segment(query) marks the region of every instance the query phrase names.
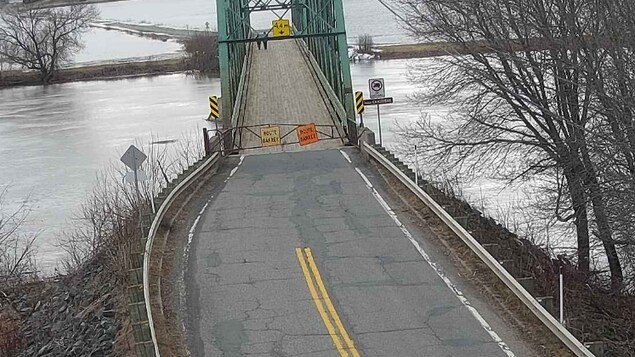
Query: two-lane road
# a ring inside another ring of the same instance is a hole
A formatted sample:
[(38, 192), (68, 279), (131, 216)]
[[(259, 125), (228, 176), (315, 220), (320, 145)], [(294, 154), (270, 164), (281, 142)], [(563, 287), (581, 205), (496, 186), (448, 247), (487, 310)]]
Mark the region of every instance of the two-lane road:
[(425, 259), (425, 254), (360, 169), (356, 169), (352, 149), (353, 163), (339, 149), (247, 156), (209, 205), (197, 227), (189, 263), (187, 308), (189, 348), (193, 356), (456, 356), (514, 356), (494, 331), (487, 331), (488, 325), (451, 284), (438, 267)]

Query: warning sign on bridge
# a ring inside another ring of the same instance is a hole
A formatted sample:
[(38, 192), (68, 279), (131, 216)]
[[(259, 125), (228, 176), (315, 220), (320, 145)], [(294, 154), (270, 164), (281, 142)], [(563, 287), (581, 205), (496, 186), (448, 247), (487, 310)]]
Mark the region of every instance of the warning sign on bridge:
[(306, 125), (299, 126), (296, 130), (299, 142), (301, 146), (308, 145), (319, 141), (317, 130), (315, 124), (311, 123)]
[(267, 127), (263, 128), (260, 128), (261, 145), (264, 147), (277, 146), (281, 144), (280, 131), (279, 127)]
[(273, 37), (286, 37), (290, 36), (290, 21), (287, 19), (280, 19), (272, 21), (272, 31)]

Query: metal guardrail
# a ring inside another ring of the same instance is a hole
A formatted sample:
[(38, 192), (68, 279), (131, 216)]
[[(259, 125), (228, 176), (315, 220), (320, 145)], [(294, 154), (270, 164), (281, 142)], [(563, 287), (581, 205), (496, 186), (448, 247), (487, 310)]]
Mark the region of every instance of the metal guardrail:
[(248, 87), (250, 70), (252, 59), (253, 48), (252, 44), (247, 44), (246, 52), (245, 57), (243, 61), (243, 69), (240, 77), (236, 99), (233, 105), (233, 109), (232, 113), (231, 122), (232, 128), (240, 125), (239, 121), (243, 113), (242, 109), (245, 103), (246, 97), (246, 90)]
[(506, 270), (500, 264), (477, 240), (421, 188), (389, 160), (364, 141), (361, 148), (388, 170), (422, 201), (467, 245), (528, 308), (547, 328), (577, 356), (584, 357), (595, 357), (592, 353), (563, 326)]
[(153, 319), (150, 295), (150, 259), (156, 234), (161, 223), (167, 211), (179, 195), (184, 191), (204, 173), (218, 162), (220, 155), (217, 151), (211, 155), (206, 161), (193, 172), (182, 180), (168, 195), (159, 207), (150, 227), (148, 234), (143, 257), (143, 284), (144, 298), (153, 346), (156, 357), (160, 357), (160, 353)]

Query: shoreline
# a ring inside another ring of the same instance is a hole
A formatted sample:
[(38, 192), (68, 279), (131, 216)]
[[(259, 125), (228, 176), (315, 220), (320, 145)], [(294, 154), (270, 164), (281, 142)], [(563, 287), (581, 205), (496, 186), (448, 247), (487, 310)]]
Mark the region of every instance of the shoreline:
[[(381, 51), (378, 56), (382, 60), (404, 59), (427, 58), (445, 56), (455, 53), (465, 52), (461, 45), (445, 42), (432, 42), (428, 43), (400, 44), (381, 46), (377, 46)], [(471, 49), (477, 52), (482, 52), (487, 51), (486, 44), (476, 42), (471, 44)]]
[[(132, 61), (117, 63), (91, 65), (62, 69), (57, 72), (50, 84), (56, 84), (95, 80), (110, 80), (151, 76), (163, 75), (188, 71), (185, 58), (174, 58), (172, 59), (152, 60), (136, 62)], [(380, 47), (382, 51), (377, 61), (402, 59), (426, 58), (447, 55), (448, 43), (430, 43), (428, 44), (390, 45)], [(42, 85), (39, 79), (37, 72), (16, 70), (0, 73), (0, 89), (24, 86)], [(212, 75), (217, 78), (218, 73)]]
[[(92, 65), (79, 67), (67, 68), (59, 70), (48, 84), (56, 84), (96, 80), (111, 80), (151, 76), (173, 74), (171, 73), (187, 72), (187, 65), (184, 58), (177, 58), (173, 59), (154, 60), (138, 62), (129, 62)], [(42, 85), (37, 72), (33, 71), (10, 71), (0, 74), (0, 89), (5, 89), (24, 86)]]

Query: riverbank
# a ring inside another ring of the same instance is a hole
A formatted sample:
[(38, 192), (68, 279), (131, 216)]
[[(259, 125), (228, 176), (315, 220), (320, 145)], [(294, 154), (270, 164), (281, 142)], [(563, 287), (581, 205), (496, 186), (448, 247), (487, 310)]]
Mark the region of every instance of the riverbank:
[(96, 4), (123, 1), (127, 0), (39, 0), (28, 4), (20, 4), (28, 9), (48, 8), (66, 6), (88, 4)]
[(193, 29), (186, 29), (148, 24), (140, 24), (125, 22), (105, 20), (98, 20), (89, 25), (92, 27), (112, 31), (116, 31), (131, 35), (163, 41), (173, 40), (181, 43), (197, 34), (216, 34), (215, 32)]
[[(132, 61), (67, 68), (60, 70), (50, 83), (55, 84), (80, 81), (117, 79), (161, 75), (188, 71), (187, 64), (185, 58), (172, 58), (168, 59), (141, 61)], [(392, 45), (381, 47), (380, 60), (424, 58), (445, 55), (447, 54), (449, 43), (431, 43), (429, 44), (397, 45)], [(0, 74), (0, 88), (6, 88), (19, 86), (40, 85), (41, 83), (37, 72), (31, 71), (5, 71)]]
[(0, 356), (26, 357), (31, 356), (103, 356), (130, 355), (132, 343), (130, 339), (130, 322), (127, 313), (127, 303), (124, 284), (98, 258), (73, 273), (52, 278), (22, 283), (18, 285), (4, 284), (0, 280)]
[[(57, 72), (49, 84), (55, 84), (80, 81), (117, 79), (126, 78), (161, 75), (187, 71), (187, 64), (185, 58), (170, 59), (104, 64), (70, 68), (63, 69)], [(6, 88), (20, 86), (37, 85), (41, 85), (38, 73), (33, 71), (9, 71), (0, 74), (0, 88)]]
[[(378, 48), (381, 50), (378, 57), (382, 60), (403, 59), (426, 58), (444, 56), (451, 54), (466, 52), (461, 45), (445, 42), (435, 42), (433, 43), (428, 43), (406, 44), (382, 46)], [(485, 43), (480, 43), (476, 42), (471, 45), (470, 51), (483, 52), (487, 51), (487, 47)]]

